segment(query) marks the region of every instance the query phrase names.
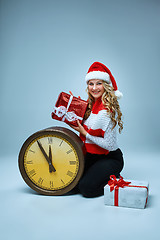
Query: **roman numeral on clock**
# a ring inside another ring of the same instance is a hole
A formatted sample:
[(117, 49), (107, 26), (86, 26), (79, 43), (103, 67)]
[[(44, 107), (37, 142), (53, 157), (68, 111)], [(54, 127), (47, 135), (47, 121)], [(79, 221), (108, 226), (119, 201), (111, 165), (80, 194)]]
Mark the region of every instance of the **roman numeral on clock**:
[(69, 161), (70, 165), (76, 165), (76, 161)]
[(53, 185), (53, 181), (50, 181), (50, 188), (51, 188), (55, 187)]
[(48, 144), (52, 144), (53, 141), (51, 140), (53, 140), (52, 137), (48, 137)]
[(59, 145), (60, 147), (62, 145), (63, 141), (63, 139)]
[(72, 152), (74, 150), (71, 149), (66, 152), (68, 154)]
[(30, 152), (34, 153), (36, 152), (30, 149), (29, 150)]
[(34, 169), (32, 169), (29, 173), (29, 174), (32, 178), (36, 173)]
[(63, 180), (61, 178), (61, 182), (64, 184), (65, 184)]
[(29, 160), (25, 163), (29, 164), (33, 164), (33, 161), (31, 160)]
[(38, 183), (42, 185), (42, 184), (44, 180), (43, 178), (42, 180), (41, 176), (38, 181)]
[(73, 172), (69, 171), (67, 173), (68, 176), (72, 177), (73, 176)]

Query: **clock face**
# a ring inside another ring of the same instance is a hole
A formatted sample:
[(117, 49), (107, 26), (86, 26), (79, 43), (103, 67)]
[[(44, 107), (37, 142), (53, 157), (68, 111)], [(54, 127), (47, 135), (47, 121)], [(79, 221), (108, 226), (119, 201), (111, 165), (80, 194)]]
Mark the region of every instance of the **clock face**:
[(35, 190), (38, 190), (38, 192), (51, 195), (59, 195), (66, 192), (71, 189), (79, 178), (82, 173), (82, 165), (80, 160), (79, 153), (76, 148), (76, 145), (72, 144), (73, 139), (68, 138), (64, 135), (50, 132), (45, 133), (41, 132), (40, 136), (36, 136), (27, 141), (22, 148), (24, 154), (20, 154), (19, 160), (20, 170), (23, 177), (26, 182), (29, 186)]

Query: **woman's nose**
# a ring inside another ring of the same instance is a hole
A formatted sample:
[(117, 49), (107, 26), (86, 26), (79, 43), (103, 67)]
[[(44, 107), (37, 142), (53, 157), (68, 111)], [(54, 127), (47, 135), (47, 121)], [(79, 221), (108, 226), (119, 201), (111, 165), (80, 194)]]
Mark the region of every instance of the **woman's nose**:
[(94, 84), (93, 88), (95, 91), (96, 87), (96, 84)]

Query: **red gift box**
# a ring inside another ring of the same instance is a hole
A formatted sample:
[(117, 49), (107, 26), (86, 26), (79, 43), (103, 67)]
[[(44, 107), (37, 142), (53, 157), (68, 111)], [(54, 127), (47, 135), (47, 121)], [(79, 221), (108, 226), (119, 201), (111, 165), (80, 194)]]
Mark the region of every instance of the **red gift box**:
[(79, 120), (81, 124), (88, 104), (88, 102), (86, 101), (76, 97), (71, 94), (68, 94), (64, 92), (61, 92), (55, 105), (54, 110), (52, 113), (52, 118), (60, 121), (64, 121), (66, 123), (71, 124), (75, 126), (77, 126), (77, 120)]

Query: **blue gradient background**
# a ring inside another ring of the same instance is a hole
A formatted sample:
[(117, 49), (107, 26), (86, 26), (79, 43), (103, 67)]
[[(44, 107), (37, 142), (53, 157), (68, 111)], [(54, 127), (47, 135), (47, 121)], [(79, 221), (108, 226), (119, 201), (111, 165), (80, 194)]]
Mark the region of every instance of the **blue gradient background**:
[[(76, 231), (70, 235), (67, 225), (63, 233), (59, 223), (66, 223), (64, 219), (68, 219), (68, 224), (72, 225), (77, 220), (84, 230), (84, 234), (80, 233), (78, 239), (84, 238), (86, 233), (86, 239), (99, 237), (96, 227), (98, 223), (103, 225), (98, 225), (104, 240), (108, 237), (118, 238), (110, 221), (124, 221), (128, 228), (132, 229), (128, 222), (135, 224), (136, 231), (130, 230), (125, 233), (121, 231), (120, 237), (131, 239), (130, 231), (136, 234), (136, 239), (142, 238), (145, 231), (145, 239), (158, 239), (160, 234), (157, 222), (160, 211), (159, 199), (152, 201), (157, 193), (159, 177), (159, 156), (160, 128), (159, 95), (160, 83), (159, 79), (160, 59), (160, 1), (156, 0), (111, 0), (103, 0), (95, 1), (87, 0), (75, 1), (69, 0), (65, 1), (43, 0), (0, 0), (0, 7), (0, 129), (0, 150), (2, 194), (1, 198), (2, 216), (4, 215), (1, 226), (3, 239), (20, 239), (20, 234), (25, 232), (25, 224), (32, 224), (31, 236), (27, 232), (25, 238), (50, 239), (50, 233), (43, 231), (43, 226), (39, 219), (48, 219), (49, 222), (45, 222), (45, 228), (51, 226), (52, 220), (56, 227), (55, 239), (75, 238)], [(17, 164), (17, 156), (22, 144), (27, 137), (38, 130), (57, 125), (67, 127), (65, 124), (51, 119), (51, 112), (60, 91), (72, 91), (74, 95), (87, 99), (86, 87), (84, 79), (89, 66), (95, 61), (100, 61), (108, 66), (116, 79), (119, 89), (124, 96), (120, 103), (124, 118), (124, 130), (119, 137), (119, 145), (124, 152), (126, 165), (123, 174), (126, 178), (148, 180), (151, 184), (151, 198), (150, 207), (143, 212), (119, 208), (108, 208), (103, 206), (103, 198), (87, 200), (79, 196), (50, 198), (31, 194), (19, 175)], [(86, 212), (89, 217), (85, 219), (83, 226), (83, 216)], [(12, 226), (10, 232), (6, 230), (8, 223)], [(80, 208), (69, 209), (78, 203)], [(106, 232), (107, 225), (113, 233)], [(154, 220), (149, 222), (151, 212)], [(118, 231), (123, 228), (123, 224), (118, 226)], [(137, 230), (139, 226), (142, 227), (143, 232)], [(19, 236), (15, 234), (14, 230), (19, 231)], [(10, 181), (8, 174), (15, 180)], [(137, 223), (137, 215), (141, 221)], [(87, 228), (88, 221), (92, 224)], [(147, 227), (149, 223), (149, 233)], [(30, 206), (32, 213), (29, 212)]]
[[(124, 96), (120, 103), (124, 116), (124, 131), (120, 138), (120, 144), (123, 149), (158, 149), (159, 145), (160, 128), (158, 127), (160, 119), (159, 106), (159, 90), (160, 86), (159, 75), (159, 68), (160, 64), (159, 57), (160, 49), (159, 45), (160, 39), (160, 16), (159, 18), (160, 6), (159, 1), (150, 1), (146, 0), (134, 1), (101, 1), (76, 1), (30, 0), (26, 1), (20, 0), (2, 0), (0, 9), (1, 49), (0, 93), (1, 114), (1, 154), (16, 154), (20, 147), (23, 140), (35, 131), (54, 125), (60, 124), (50, 118), (50, 114), (57, 98), (58, 94), (62, 91), (68, 92), (70, 89), (76, 96), (79, 95), (86, 100), (87, 96), (85, 90), (86, 86), (84, 78), (89, 67), (94, 61), (100, 61), (107, 65), (111, 70), (117, 82), (119, 90), (123, 92)], [(13, 143), (8, 146), (9, 141)]]

